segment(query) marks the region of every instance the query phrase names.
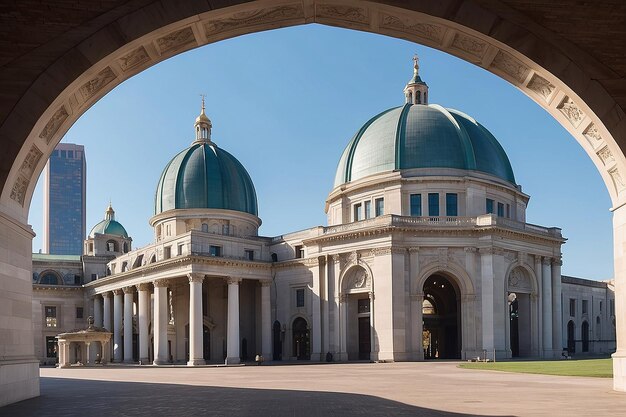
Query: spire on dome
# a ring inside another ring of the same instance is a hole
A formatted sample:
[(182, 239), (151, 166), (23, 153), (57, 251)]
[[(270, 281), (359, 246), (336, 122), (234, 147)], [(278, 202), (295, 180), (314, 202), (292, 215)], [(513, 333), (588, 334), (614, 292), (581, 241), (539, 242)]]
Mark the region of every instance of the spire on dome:
[(115, 212), (113, 208), (112, 207), (111, 202), (109, 202), (109, 205), (105, 212), (105, 220), (115, 220)]
[(423, 81), (419, 75), (419, 59), (416, 53), (413, 58), (413, 76), (404, 88), (405, 100), (406, 104), (428, 104), (428, 85)]
[(202, 142), (211, 143), (211, 132), (212, 124), (210, 119), (206, 116), (205, 111), (205, 99), (206, 95), (201, 94), (202, 100), (201, 113), (196, 119), (194, 126), (196, 131), (195, 142)]

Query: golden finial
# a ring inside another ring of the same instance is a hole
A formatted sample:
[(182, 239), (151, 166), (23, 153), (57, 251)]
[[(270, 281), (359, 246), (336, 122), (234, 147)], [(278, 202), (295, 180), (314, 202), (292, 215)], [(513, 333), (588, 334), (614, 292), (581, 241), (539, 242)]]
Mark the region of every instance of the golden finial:
[(413, 60), (414, 64), (414, 68), (415, 72), (417, 72), (419, 68), (419, 59), (417, 55), (418, 54), (414, 54)]
[(202, 102), (201, 111), (201, 113), (204, 113), (205, 111), (205, 100), (206, 94), (200, 94)]

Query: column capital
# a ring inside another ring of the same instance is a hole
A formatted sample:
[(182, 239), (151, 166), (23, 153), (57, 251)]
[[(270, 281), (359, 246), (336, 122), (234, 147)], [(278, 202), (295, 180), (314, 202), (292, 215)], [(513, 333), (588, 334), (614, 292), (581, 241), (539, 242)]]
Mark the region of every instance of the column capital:
[(474, 253), (478, 252), (478, 248), (474, 247), (465, 247), (464, 250), (465, 252), (470, 253)]
[(562, 258), (558, 257), (554, 257), (556, 258), (552, 258), (552, 265), (555, 266), (561, 266), (563, 265)]
[(154, 280), (153, 283), (154, 287), (167, 287), (169, 283), (169, 280), (165, 279), (156, 279), (158, 280)]
[(133, 286), (127, 286), (122, 289), (125, 294), (133, 294), (135, 289), (135, 287)]
[(123, 294), (123, 290), (121, 289), (115, 289), (112, 291), (115, 296), (118, 296)]
[(344, 293), (340, 293), (338, 298), (340, 303), (345, 303), (347, 301), (348, 295)]
[(136, 289), (139, 291), (149, 291), (150, 289), (150, 283), (141, 283), (136, 285)]
[(535, 259), (535, 264), (541, 264), (542, 257), (539, 255), (534, 255)]
[(260, 280), (259, 282), (262, 287), (268, 287), (272, 284), (272, 280)]
[(101, 293), (102, 297), (105, 298), (110, 298), (112, 295), (113, 294), (109, 291)]
[(478, 248), (478, 252), (482, 255), (487, 255), (496, 253), (493, 247), (481, 247), (483, 248)]
[(549, 257), (544, 257), (542, 260), (542, 264), (546, 266), (547, 266), (551, 265), (552, 259)]
[(196, 273), (188, 273), (187, 276), (189, 283), (195, 282), (202, 283), (204, 280), (205, 276), (204, 274)]
[(409, 247), (408, 249), (409, 253), (418, 253), (420, 248), (418, 247)]
[(241, 283), (242, 279), (243, 278), (235, 277), (227, 277), (226, 280), (227, 284), (229, 285), (233, 284), (238, 285)]
[(375, 298), (375, 293), (373, 291), (369, 291), (371, 292), (368, 292), (368, 296), (370, 300), (374, 300)]

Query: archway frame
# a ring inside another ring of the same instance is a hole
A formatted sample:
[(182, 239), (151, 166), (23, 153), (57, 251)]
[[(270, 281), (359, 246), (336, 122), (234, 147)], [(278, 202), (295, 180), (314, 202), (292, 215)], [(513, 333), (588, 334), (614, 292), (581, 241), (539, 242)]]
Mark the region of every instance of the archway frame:
[[(541, 342), (540, 338), (541, 334), (540, 319), (541, 315), (539, 313), (541, 307), (539, 303), (539, 283), (535, 272), (531, 266), (518, 260), (510, 264), (505, 274), (504, 291), (503, 297), (506, 301), (509, 293), (514, 292), (518, 293), (520, 291), (509, 287), (509, 278), (512, 272), (517, 269), (522, 269), (529, 279), (531, 287), (529, 292), (521, 292), (530, 295), (531, 329), (530, 327), (531, 339), (531, 356), (538, 356), (541, 349)], [(505, 308), (503, 313), (507, 318), (505, 321), (506, 326), (505, 333), (506, 347), (507, 351), (511, 352), (510, 325), (510, 321), (508, 318), (509, 313), (508, 308), (508, 301), (503, 304)]]

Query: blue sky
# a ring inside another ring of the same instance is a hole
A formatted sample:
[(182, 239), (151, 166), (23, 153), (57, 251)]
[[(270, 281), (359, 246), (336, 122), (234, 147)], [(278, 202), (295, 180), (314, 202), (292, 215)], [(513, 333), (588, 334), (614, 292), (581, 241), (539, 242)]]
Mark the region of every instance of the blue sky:
[[(430, 102), (461, 110), (488, 128), (504, 147), (512, 163), (517, 182), (531, 198), (526, 216), (529, 223), (561, 227), (565, 236), (563, 273), (591, 279), (609, 279), (613, 273), (610, 199), (600, 175), (582, 148), (549, 114), (507, 82), (471, 64), (425, 46), (383, 36), (316, 25), (308, 25), (243, 36), (199, 48), (167, 60), (124, 82), (89, 109), (65, 135), (63, 142), (84, 144), (87, 161), (87, 231), (103, 217), (110, 198), (116, 211), (117, 219), (126, 227), (136, 248), (151, 243), (153, 234), (147, 220), (152, 216), (155, 187), (163, 168), (173, 156), (193, 142), (193, 123), (200, 109), (200, 94), (206, 94), (206, 111), (213, 123), (213, 141), (237, 157), (250, 173), (257, 191), (262, 235), (272, 236), (325, 224), (324, 202), (331, 189), (338, 158), (355, 131), (373, 115), (404, 102), (402, 90), (412, 74), (412, 54), (420, 56), (420, 74), (430, 87)], [(33, 252), (41, 248), (42, 201), (41, 180), (34, 195), (29, 220), (38, 236), (33, 240)]]

